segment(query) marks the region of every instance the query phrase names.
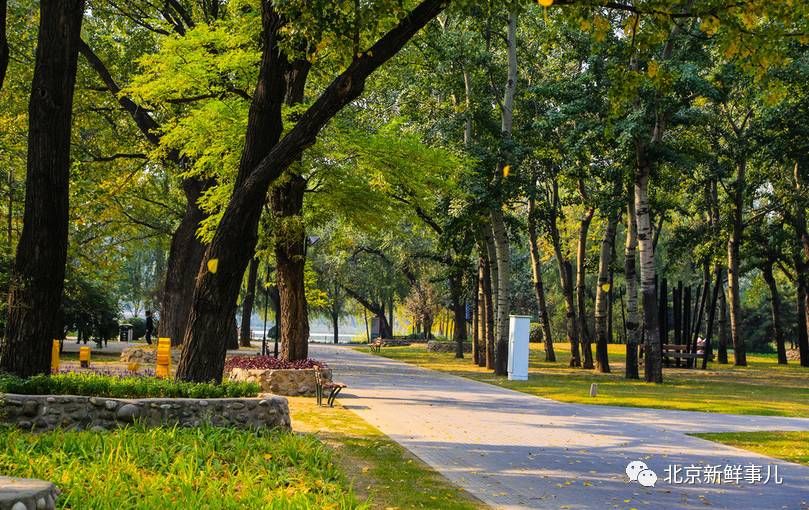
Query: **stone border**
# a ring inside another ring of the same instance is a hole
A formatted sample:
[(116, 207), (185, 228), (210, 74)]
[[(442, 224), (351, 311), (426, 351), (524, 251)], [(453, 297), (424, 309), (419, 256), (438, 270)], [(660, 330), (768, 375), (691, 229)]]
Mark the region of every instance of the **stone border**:
[[(427, 342), (426, 349), (430, 352), (456, 352), (457, 343), (453, 341), (434, 341), (432, 340)], [(472, 345), (471, 342), (463, 342), (463, 353), (471, 353), (472, 349)]]
[(209, 399), (187, 398), (160, 398), (126, 399), (65, 395), (28, 395), (6, 394), (0, 396), (0, 421), (28, 430), (45, 431), (59, 428), (76, 429), (105, 430), (138, 422), (148, 427), (169, 426), (193, 427), (206, 423), (216, 426), (225, 426), (243, 429), (280, 428), (290, 429), (291, 425), (287, 398), (273, 395), (261, 395), (255, 398), (215, 398)]
[(0, 476), (0, 510), (54, 510), (56, 506), (56, 500), (61, 491), (53, 483), (42, 480), (23, 478)]
[[(227, 374), (229, 381), (252, 382), (259, 384), (262, 391), (276, 395), (295, 396), (315, 396), (316, 385), (315, 369), (256, 369), (232, 368)], [(332, 382), (332, 370), (323, 366), (320, 370), (324, 381)]]

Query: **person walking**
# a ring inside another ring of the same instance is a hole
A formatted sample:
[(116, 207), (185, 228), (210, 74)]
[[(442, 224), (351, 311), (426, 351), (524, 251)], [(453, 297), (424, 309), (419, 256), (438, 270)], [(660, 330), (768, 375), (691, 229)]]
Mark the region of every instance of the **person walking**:
[(146, 310), (145, 314), (146, 314), (145, 326), (146, 328), (145, 333), (145, 337), (147, 344), (151, 345), (151, 339), (154, 328), (152, 313), (150, 310)]

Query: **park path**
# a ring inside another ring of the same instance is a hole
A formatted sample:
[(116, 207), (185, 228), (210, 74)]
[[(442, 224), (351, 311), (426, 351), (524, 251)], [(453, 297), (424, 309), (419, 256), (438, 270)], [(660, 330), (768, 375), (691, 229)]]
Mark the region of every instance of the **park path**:
[[(517, 509), (550, 508), (583, 509), (587, 508), (664, 509), (698, 508), (767, 509), (809, 509), (809, 468), (785, 462), (685, 435), (690, 432), (710, 432), (772, 430), (809, 430), (809, 419), (728, 415), (692, 412), (562, 403), (372, 355), (344, 347), (311, 344), (310, 356), (330, 363), (336, 379), (349, 385), (340, 399), (342, 404), (395, 440), (458, 485), (494, 508)], [(761, 465), (765, 479), (769, 463), (777, 466), (784, 483), (728, 484), (671, 484), (664, 481), (666, 466), (739, 465)], [(628, 461), (642, 460), (660, 477), (654, 489), (627, 482), (625, 470)]]

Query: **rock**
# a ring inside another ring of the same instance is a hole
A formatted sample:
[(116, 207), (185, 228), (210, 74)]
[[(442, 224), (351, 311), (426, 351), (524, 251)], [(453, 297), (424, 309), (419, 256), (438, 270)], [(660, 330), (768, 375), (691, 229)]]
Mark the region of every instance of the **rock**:
[(29, 417), (35, 417), (38, 413), (39, 408), (39, 404), (37, 401), (29, 400), (23, 403), (22, 408), (22, 415)]
[(140, 407), (134, 404), (127, 403), (121, 406), (118, 410), (115, 417), (119, 420), (129, 423), (133, 422), (140, 414)]
[[(426, 347), (428, 352), (455, 352), (457, 347), (456, 342), (450, 341), (436, 341), (432, 340), (428, 341)], [(463, 352), (467, 353), (471, 352), (472, 348), (471, 342), (464, 342), (463, 347)]]
[(111, 411), (116, 409), (118, 405), (117, 401), (111, 400), (106, 400), (105, 405), (106, 409)]

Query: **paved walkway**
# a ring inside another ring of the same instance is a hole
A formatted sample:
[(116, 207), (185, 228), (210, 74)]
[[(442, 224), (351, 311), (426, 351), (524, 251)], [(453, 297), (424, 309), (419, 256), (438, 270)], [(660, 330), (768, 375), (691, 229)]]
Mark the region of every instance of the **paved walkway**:
[[(676, 509), (685, 508), (780, 509), (809, 509), (809, 468), (784, 462), (685, 435), (689, 432), (709, 432), (767, 430), (809, 430), (809, 419), (745, 416), (561, 403), (335, 346), (310, 345), (310, 356), (327, 361), (336, 372), (335, 378), (349, 386), (339, 401), (463, 488), (495, 508), (519, 509), (540, 508), (597, 508)], [(665, 470), (668, 465), (689, 466), (761, 465), (766, 479), (768, 464), (776, 464), (783, 483), (752, 484), (689, 485), (664, 482)], [(629, 461), (642, 460), (660, 477), (654, 489), (628, 482), (624, 471)]]

